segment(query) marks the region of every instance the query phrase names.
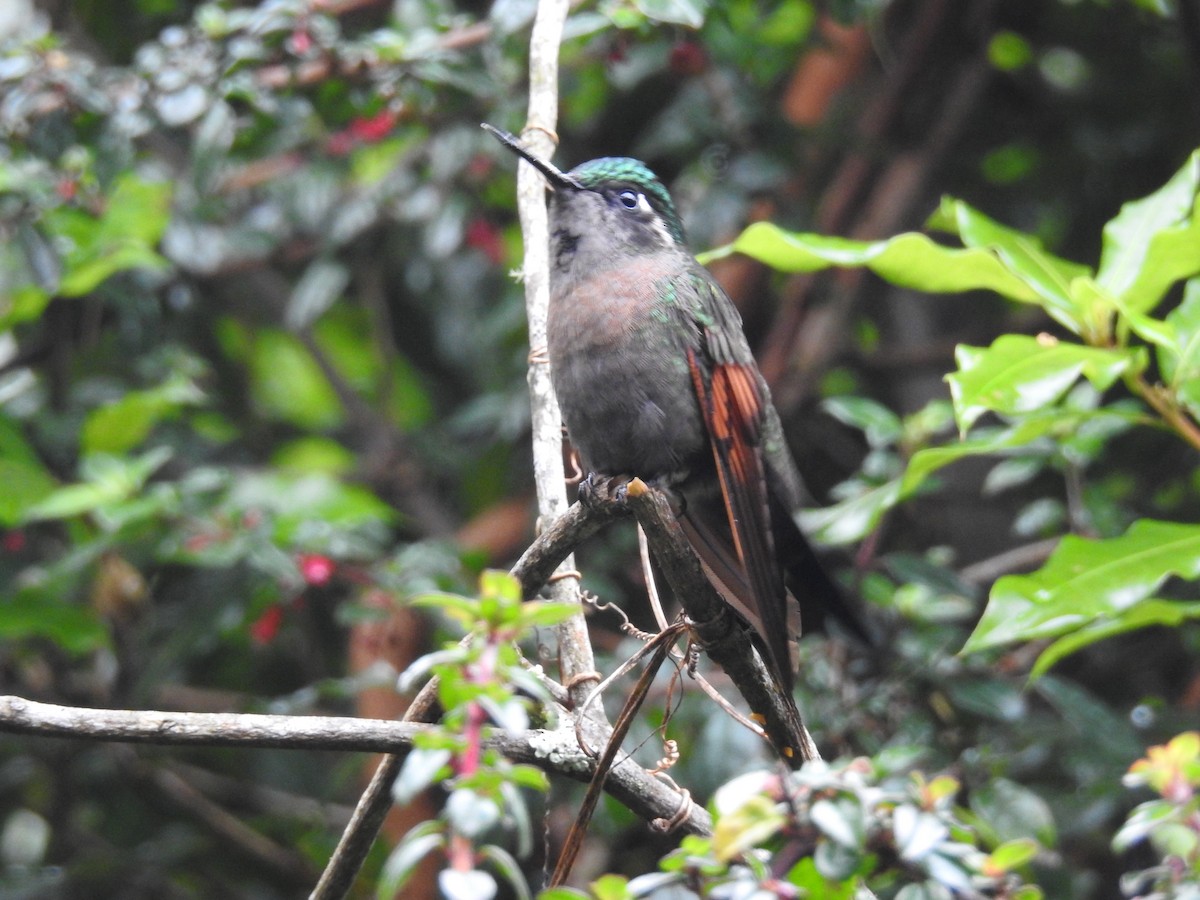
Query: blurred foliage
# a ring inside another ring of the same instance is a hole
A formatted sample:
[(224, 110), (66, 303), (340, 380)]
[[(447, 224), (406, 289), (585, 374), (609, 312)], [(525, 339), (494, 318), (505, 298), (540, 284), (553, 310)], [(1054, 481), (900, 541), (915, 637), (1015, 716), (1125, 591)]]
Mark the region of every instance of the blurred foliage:
[[(1195, 874), (1191, 737), (1200, 703), (1196, 582), (1196, 352), (1197, 11), (1193, 2), (841, 0), (603, 2), (574, 9), (562, 53), (561, 161), (627, 153), (647, 160), (672, 189), (696, 249), (732, 243), (743, 254), (713, 260), (740, 305), (815, 498), (809, 524), (836, 549), (829, 564), (868, 604), (887, 645), (873, 653), (817, 636), (802, 642), (801, 709), (833, 764), (796, 776), (813, 803), (725, 810), (712, 842), (652, 837), (613, 802), (594, 824), (595, 894), (624, 897), (625, 877), (760, 878), (764, 864), (728, 848), (793, 849), (806, 828), (825, 849), (788, 869), (823, 891), (839, 863), (865, 872), (878, 834), (912, 862), (917, 881), (875, 883), (883, 896), (939, 896), (963, 886), (925, 864), (939, 858), (1003, 892), (1010, 872), (1054, 897), (1183, 896)], [(344, 712), (396, 675), (387, 665), (349, 668), (349, 638), (410, 598), (467, 590), (484, 564), (509, 562), (532, 537), (524, 338), (511, 159), (477, 128), (485, 120), (516, 131), (523, 117), (530, 2), (275, 0), (247, 4), (156, 0), (35, 4), (13, 0), (0, 11), (0, 674), (5, 693), (86, 706)], [(360, 757), (286, 751), (158, 751), (5, 737), (0, 753), (0, 885), (28, 896), (293, 896), (311, 887), (358, 792)], [(664, 724), (681, 751), (671, 776), (701, 797), (765, 761), (756, 740), (690, 692), (676, 709), (665, 686), (647, 702), (643, 735)], [(648, 626), (628, 532), (615, 531), (583, 554), (587, 585)], [(410, 838), (427, 850), (509, 805), (516, 780), (497, 779)], [(608, 616), (591, 622), (605, 671), (630, 650)], [(367, 892), (408, 865), (380, 846), (362, 883)], [(1133, 773), (1160, 796), (1133, 810), (1120, 778), (1142, 756)], [(554, 829), (577, 796), (556, 783), (545, 802)], [(513, 874), (500, 846), (490, 871)]]

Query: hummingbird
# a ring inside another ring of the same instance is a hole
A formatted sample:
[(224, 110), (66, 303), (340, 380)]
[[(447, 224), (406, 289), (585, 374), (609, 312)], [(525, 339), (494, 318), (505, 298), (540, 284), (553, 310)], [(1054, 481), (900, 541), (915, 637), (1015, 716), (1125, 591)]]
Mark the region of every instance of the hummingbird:
[(800, 474), (783, 436), (781, 422), (743, 331), (740, 315), (730, 298), (689, 249), (681, 221), (665, 186), (641, 160), (609, 157), (584, 162), (566, 173), (522, 147), (515, 137), (485, 123), (483, 127), (542, 174), (552, 192), (549, 207), (551, 273), (547, 331), (550, 375), (569, 437), (592, 483), (598, 475), (636, 477), (667, 491), (683, 531), (718, 594), (753, 628), (770, 670), (783, 688), (790, 693), (794, 677), (789, 648), (802, 620), (806, 629), (819, 626), (830, 613), (861, 638), (868, 638), (792, 517), (805, 497)]

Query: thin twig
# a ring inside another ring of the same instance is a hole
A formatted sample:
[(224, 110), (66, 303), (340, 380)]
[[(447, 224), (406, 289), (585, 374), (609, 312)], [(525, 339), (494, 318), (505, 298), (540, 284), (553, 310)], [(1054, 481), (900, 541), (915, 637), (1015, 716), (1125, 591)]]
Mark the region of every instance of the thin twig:
[(976, 585), (989, 584), (1001, 576), (1013, 572), (1031, 568), (1045, 561), (1057, 546), (1061, 538), (1055, 537), (1017, 547), (965, 567), (959, 574), (960, 578), (969, 584)]
[(561, 886), (570, 875), (583, 843), (583, 839), (607, 778), (626, 735), (635, 720), (651, 684), (663, 662), (667, 657), (676, 634), (664, 632), (655, 639), (654, 654), (636, 683), (615, 724), (603, 754), (597, 762), (595, 771), (578, 813), (566, 838), (554, 871), (549, 881), (549, 887)]
[[(405, 753), (387, 752), (380, 761), (367, 787), (356, 806), (350, 822), (343, 832), (335, 849), (311, 895), (309, 900), (340, 900), (348, 894), (391, 807), (392, 788), (400, 772), (405, 757)], [(438, 678), (433, 678), (423, 686), (406, 710), (401, 725), (427, 721), (436, 707)]]
[(668, 624), (661, 600), (651, 562), (650, 550), (644, 529), (639, 523), (637, 530), (639, 556), (652, 612), (661, 631), (666, 630)]
[(1194, 449), (1200, 450), (1200, 428), (1175, 401), (1170, 391), (1159, 385), (1152, 385), (1140, 374), (1135, 377), (1127, 378), (1126, 382), (1132, 392), (1141, 398), (1154, 409), (1169, 427)]

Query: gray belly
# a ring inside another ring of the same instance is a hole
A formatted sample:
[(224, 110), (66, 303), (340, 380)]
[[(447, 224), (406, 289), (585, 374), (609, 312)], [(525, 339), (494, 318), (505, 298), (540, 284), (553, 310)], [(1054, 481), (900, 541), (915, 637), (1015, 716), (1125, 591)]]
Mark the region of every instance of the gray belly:
[(595, 321), (578, 324), (574, 315), (563, 322), (551, 317), (549, 349), (551, 375), (570, 437), (587, 470), (606, 475), (630, 475), (648, 479), (680, 474), (702, 460), (708, 446), (701, 413), (694, 392), (687, 359), (687, 337), (663, 322), (650, 320), (606, 330), (603, 325), (619, 323)]

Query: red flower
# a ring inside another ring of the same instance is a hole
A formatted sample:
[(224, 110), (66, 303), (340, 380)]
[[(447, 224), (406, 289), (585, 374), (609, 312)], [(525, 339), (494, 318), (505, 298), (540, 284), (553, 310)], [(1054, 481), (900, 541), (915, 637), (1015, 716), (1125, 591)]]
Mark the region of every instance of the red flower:
[(475, 218), (468, 224), (465, 237), (467, 245), (486, 254), (493, 264), (500, 264), (504, 258), (504, 248), (500, 231), (493, 224), (482, 218)]
[(0, 547), (4, 552), (11, 553), (18, 553), (25, 549), (27, 545), (27, 539), (25, 533), (20, 530), (13, 530), (5, 533), (0, 541)]
[(312, 37), (305, 28), (297, 27), (290, 36), (289, 45), (289, 49), (295, 54), (299, 56), (303, 55), (311, 49), (312, 45)]
[(373, 116), (365, 117), (355, 117), (346, 128), (330, 134), (326, 146), (327, 152), (334, 156), (345, 156), (359, 143), (377, 143), (389, 134), (398, 120), (398, 114), (392, 110), (386, 109)]
[(393, 110), (386, 109), (375, 115), (365, 118), (355, 118), (351, 123), (348, 129), (351, 135), (361, 141), (369, 143), (381, 140), (391, 132), (398, 118), (397, 114)]
[(301, 554), (297, 560), (302, 576), (306, 583), (313, 586), (323, 586), (330, 581), (336, 569), (335, 563), (326, 556), (319, 554)]
[(250, 627), (250, 634), (253, 641), (259, 644), (267, 644), (275, 638), (281, 626), (283, 618), (283, 608), (277, 604), (268, 607)]

